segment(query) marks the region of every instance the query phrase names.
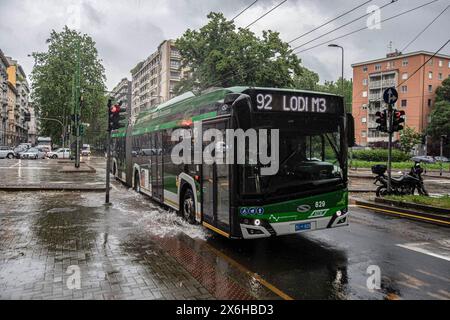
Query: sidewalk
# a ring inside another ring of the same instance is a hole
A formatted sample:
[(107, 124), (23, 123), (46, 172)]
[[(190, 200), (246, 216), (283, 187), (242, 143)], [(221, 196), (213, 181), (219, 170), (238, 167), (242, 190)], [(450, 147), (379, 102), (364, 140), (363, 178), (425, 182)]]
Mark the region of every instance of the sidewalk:
[(4, 160), (0, 162), (0, 190), (7, 191), (41, 191), (45, 190), (58, 191), (105, 191), (105, 177), (88, 164), (82, 163), (79, 169), (75, 168), (74, 164), (50, 159), (45, 159), (41, 160)]

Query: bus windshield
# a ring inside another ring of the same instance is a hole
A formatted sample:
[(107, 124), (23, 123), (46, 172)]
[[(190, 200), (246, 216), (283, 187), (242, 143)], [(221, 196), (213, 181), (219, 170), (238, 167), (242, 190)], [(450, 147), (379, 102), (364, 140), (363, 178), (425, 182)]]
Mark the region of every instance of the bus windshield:
[(344, 166), (341, 145), (341, 137), (339, 127), (336, 126), (335, 130), (331, 129), (327, 130), (323, 129), (321, 133), (307, 133), (301, 130), (280, 130), (279, 167), (278, 174), (271, 176), (261, 176), (260, 171), (261, 166), (257, 165), (245, 165), (241, 166), (241, 176), (242, 180), (241, 189), (241, 193), (245, 195), (259, 195), (264, 194), (266, 197), (287, 195), (311, 191), (325, 187), (339, 185), (343, 183), (343, 174)]

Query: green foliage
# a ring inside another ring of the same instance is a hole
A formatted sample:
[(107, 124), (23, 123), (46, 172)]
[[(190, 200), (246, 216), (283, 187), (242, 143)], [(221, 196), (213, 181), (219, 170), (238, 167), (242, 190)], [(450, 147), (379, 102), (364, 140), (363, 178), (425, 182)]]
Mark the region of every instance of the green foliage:
[(431, 121), (428, 127), (427, 131), (429, 135), (436, 139), (440, 139), (440, 135), (446, 135), (450, 136), (450, 101), (442, 100), (435, 104), (435, 107), (431, 114)]
[(450, 77), (449, 77), (443, 81), (441, 85), (441, 86), (436, 89), (436, 102), (445, 101), (450, 102)]
[(422, 135), (414, 130), (413, 128), (407, 127), (400, 133), (400, 143), (401, 149), (404, 153), (409, 154), (410, 154), (413, 149), (416, 145), (420, 144), (422, 139)]
[[(352, 169), (353, 168), (358, 168), (370, 170), (372, 166), (386, 162), (387, 161), (373, 161), (371, 162), (369, 161), (353, 160), (351, 164)], [(404, 170), (409, 170), (414, 164), (415, 163), (410, 161), (408, 162), (394, 162), (392, 163), (392, 167), (393, 169)], [(422, 167), (427, 169), (428, 170), (440, 170), (441, 164), (439, 163), (430, 164), (426, 164), (422, 163)], [(450, 164), (444, 164), (443, 167), (445, 171), (450, 171)]]
[(448, 209), (449, 207), (450, 209), (450, 196), (445, 196), (440, 198), (436, 198), (414, 195), (416, 196), (387, 196), (386, 198), (390, 200), (412, 203), (430, 206)]
[[(353, 159), (358, 160), (370, 162), (386, 162), (388, 159), (388, 149), (375, 149), (373, 150), (361, 150), (353, 151)], [(392, 152), (392, 162), (400, 162), (407, 161), (411, 158), (409, 155), (399, 150), (394, 149)]]
[[(106, 102), (105, 93), (105, 71), (92, 38), (86, 35), (65, 27), (62, 32), (52, 31), (47, 41), (48, 47), (47, 52), (36, 52), (32, 54), (36, 62), (31, 75), (33, 92), (32, 97), (40, 113), (41, 117), (58, 119), (67, 125), (70, 124), (70, 115), (72, 114), (73, 100), (72, 94), (73, 78), (76, 68), (77, 56), (77, 46), (80, 46), (81, 76), (81, 93), (84, 99), (84, 106), (81, 112), (81, 121), (91, 125), (85, 134), (93, 140), (105, 138), (102, 134), (105, 130), (107, 122), (105, 108)], [(42, 119), (40, 135), (51, 136), (55, 143), (61, 140), (62, 129), (59, 123)]]
[[(316, 91), (317, 90), (323, 92), (332, 93), (330, 94), (342, 95), (343, 90), (342, 89), (342, 78), (339, 78), (337, 82), (331, 81), (327, 81), (322, 85), (317, 85)], [(353, 82), (352, 80), (348, 80), (344, 78), (344, 103), (346, 104), (346, 108), (347, 112), (351, 112), (352, 110), (353, 87)]]
[(320, 85), (318, 84), (319, 82), (319, 75), (316, 73), (304, 67), (302, 67), (301, 66), (300, 73), (295, 76), (294, 79), (294, 88), (297, 89), (304, 90), (319, 91)]
[(233, 21), (229, 21), (220, 13), (211, 13), (207, 16), (209, 20), (207, 24), (198, 30), (189, 29), (176, 41), (176, 45), (182, 57), (184, 67), (188, 67), (190, 71), (190, 78), (182, 81), (175, 89), (178, 94), (195, 89), (205, 89), (209, 87), (226, 87), (238, 85), (295, 88), (309, 88), (318, 81), (318, 76), (312, 73), (302, 66), (299, 58), (293, 54), (289, 45), (281, 40), (278, 32), (264, 31), (261, 38), (257, 37), (254, 33), (249, 30), (241, 28), (237, 29)]

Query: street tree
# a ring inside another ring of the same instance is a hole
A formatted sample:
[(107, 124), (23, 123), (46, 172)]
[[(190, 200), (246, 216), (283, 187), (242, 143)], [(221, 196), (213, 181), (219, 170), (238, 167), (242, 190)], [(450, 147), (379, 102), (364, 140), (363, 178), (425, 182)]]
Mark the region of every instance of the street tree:
[(428, 134), (436, 140), (439, 140), (442, 135), (450, 136), (450, 100), (442, 100), (434, 104), (435, 105), (434, 109), (431, 114), (431, 121), (429, 125), (427, 130)]
[(450, 76), (442, 82), (441, 86), (439, 86), (436, 90), (436, 102), (443, 101), (445, 101), (450, 102)]
[[(176, 46), (182, 56), (183, 66), (189, 70), (189, 78), (182, 80), (175, 90), (177, 94), (195, 89), (205, 89), (209, 87), (227, 87), (237, 85), (241, 85), (294, 88), (300, 86), (312, 86), (312, 83), (317, 82), (318, 78), (301, 65), (301, 61), (291, 50), (289, 44), (280, 40), (279, 33), (268, 30), (262, 32), (262, 36), (258, 37), (250, 30), (236, 27), (233, 21), (228, 21), (222, 13), (210, 13), (208, 16), (209, 22), (198, 30), (188, 29), (176, 42)], [(303, 80), (303, 75), (309, 78)]]
[(407, 154), (410, 154), (415, 146), (420, 144), (422, 139), (422, 135), (415, 130), (416, 129), (410, 127), (406, 127), (405, 129), (401, 131), (400, 136), (400, 149)]
[[(338, 95), (342, 95), (342, 80), (341, 76), (336, 82), (334, 81), (324, 81), (326, 82), (322, 85), (318, 85), (316, 90), (320, 91), (334, 94)], [(346, 107), (347, 112), (351, 112), (352, 110), (353, 87), (353, 82), (350, 78), (350, 80), (344, 78), (344, 96)]]
[[(34, 52), (35, 65), (31, 74), (32, 86), (32, 98), (41, 117), (58, 119), (69, 126), (73, 105), (73, 97), (72, 93), (73, 79), (77, 65), (77, 51), (80, 55), (81, 67), (81, 93), (84, 102), (81, 112), (81, 121), (90, 124), (85, 137), (93, 143), (104, 137), (100, 134), (106, 130), (106, 114), (104, 110), (105, 103), (105, 71), (97, 52), (96, 45), (92, 38), (86, 34), (70, 29), (66, 26), (61, 32), (52, 31), (47, 41), (48, 47), (47, 52)], [(61, 141), (62, 129), (60, 125), (52, 121), (41, 120), (41, 134), (52, 137), (53, 141)]]

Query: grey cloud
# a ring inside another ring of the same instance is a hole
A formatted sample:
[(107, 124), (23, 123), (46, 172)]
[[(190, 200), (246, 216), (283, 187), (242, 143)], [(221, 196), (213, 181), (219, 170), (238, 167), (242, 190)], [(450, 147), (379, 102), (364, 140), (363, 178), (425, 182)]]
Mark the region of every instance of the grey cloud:
[[(104, 62), (108, 79), (107, 84), (110, 89), (122, 78), (126, 76), (130, 77), (129, 71), (137, 63), (153, 52), (164, 39), (178, 37), (188, 28), (197, 28), (206, 22), (206, 15), (212, 11), (221, 11), (230, 19), (254, 0), (112, 0), (29, 0), (17, 1), (12, 7), (9, 0), (0, 0), (0, 12), (9, 12), (0, 19), (0, 47), (6, 54), (14, 56), (22, 63), (27, 71), (31, 70), (33, 62), (26, 54), (46, 49), (45, 40), (52, 29), (59, 30), (67, 23), (67, 6), (77, 4), (81, 6), (82, 18), (81, 31), (90, 34), (97, 43), (99, 53)], [(367, 30), (337, 41), (346, 48), (346, 77), (352, 77), (351, 63), (382, 57), (386, 54), (389, 42), (393, 41), (393, 47), (400, 49), (407, 43), (448, 4), (448, 0), (443, 0), (415, 12), (383, 24), (381, 30)], [(280, 31), (281, 37), (285, 40), (290, 40), (302, 33), (364, 2), (365, 0), (290, 0), (281, 7), (254, 25), (251, 30), (258, 34), (265, 29)], [(335, 80), (339, 75), (340, 56), (338, 51), (325, 46), (300, 54), (305, 66), (319, 73), (321, 80)], [(425, 50), (432, 51), (438, 49), (448, 37), (450, 26), (450, 10), (406, 51)], [(282, 0), (261, 0), (236, 20), (237, 26), (245, 26)], [(381, 13), (384, 19), (399, 12), (424, 3), (424, 0), (400, 0)], [(365, 13), (364, 7), (295, 43), (296, 45), (313, 38)], [(365, 20), (362, 20), (318, 41), (324, 41), (365, 26)], [(373, 0), (372, 3), (381, 6), (390, 0)], [(450, 53), (450, 48), (446, 48), (442, 53)]]

